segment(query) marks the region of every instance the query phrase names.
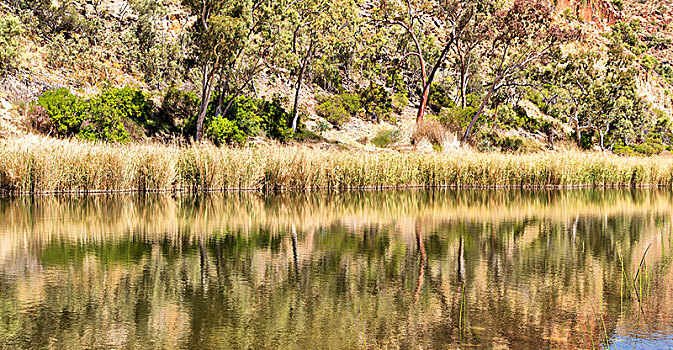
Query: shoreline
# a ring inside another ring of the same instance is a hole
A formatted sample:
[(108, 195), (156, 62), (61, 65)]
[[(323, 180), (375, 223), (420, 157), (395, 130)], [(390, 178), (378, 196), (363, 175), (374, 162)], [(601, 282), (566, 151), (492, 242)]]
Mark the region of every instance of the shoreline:
[(215, 147), (211, 145), (113, 144), (32, 137), (0, 140), (0, 195), (127, 193), (284, 192), (341, 191), (375, 191), (424, 188), (477, 189), (536, 189), (673, 187), (673, 157), (666, 155), (651, 157), (620, 157), (598, 153), (560, 151), (524, 154), (478, 153), (467, 151), (456, 153), (375, 152), (317, 149), (299, 145), (260, 146), (248, 148)]
[(27, 191), (4, 192), (0, 190), (0, 198), (34, 196), (77, 196), (96, 195), (151, 194), (192, 194), (196, 195), (205, 194), (226, 194), (249, 193), (267, 194), (320, 193), (372, 192), (386, 192), (412, 190), (453, 190), (457, 191), (468, 190), (556, 190), (606, 189), (673, 189), (673, 184), (640, 184), (633, 186), (627, 184), (607, 185), (581, 185), (542, 185), (538, 186), (494, 185), (475, 186), (467, 185), (442, 185), (432, 186), (414, 185), (366, 187), (339, 189), (341, 188), (286, 188), (270, 190), (266, 190), (259, 188), (213, 188), (193, 190), (189, 189), (147, 189), (143, 190), (135, 189), (91, 190), (37, 191), (33, 192)]

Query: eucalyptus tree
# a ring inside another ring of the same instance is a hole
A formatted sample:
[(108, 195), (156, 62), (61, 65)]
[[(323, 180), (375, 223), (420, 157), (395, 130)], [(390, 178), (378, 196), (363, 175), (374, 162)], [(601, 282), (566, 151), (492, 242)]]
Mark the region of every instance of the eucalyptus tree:
[(562, 29), (553, 23), (553, 8), (546, 0), (514, 0), (513, 3), (496, 12), (488, 21), (486, 35), (481, 36), (483, 50), (479, 52), (480, 57), (485, 63), (484, 71), (490, 80), (486, 83), (487, 92), (483, 97), (479, 108), (472, 118), (462, 139), (463, 144), (469, 140), (474, 126), (483, 113), (486, 106), (492, 96), (504, 87), (512, 87), (518, 85), (528, 67), (544, 58), (552, 52), (555, 47), (572, 36), (573, 32)]
[(537, 71), (533, 69), (534, 78), (546, 87), (549, 92), (548, 103), (551, 113), (561, 116), (572, 122), (575, 129), (576, 143), (581, 147), (582, 131), (591, 128), (585, 114), (580, 113), (585, 104), (589, 101), (592, 84), (599, 79), (601, 72), (599, 68), (600, 55), (589, 52), (580, 52), (559, 57)]
[[(263, 58), (267, 56), (274, 41), (269, 41), (269, 27), (275, 20), (272, 0), (183, 0), (183, 4), (196, 16), (196, 21), (190, 29), (192, 48), (192, 60), (201, 72), (201, 98), (196, 127), (196, 140), (200, 139), (209, 104), (216, 86), (220, 86), (217, 108), (217, 114), (224, 113), (235, 96), (241, 93), (244, 87), (261, 71)], [(224, 93), (232, 93), (226, 108), (222, 110)]]
[(294, 79), (292, 118), (292, 130), (296, 131), (300, 123), (299, 112), (300, 94), (306, 78), (318, 58), (323, 56), (339, 42), (349, 39), (352, 35), (358, 12), (358, 3), (354, 0), (280, 0), (274, 2), (274, 11), (279, 14), (278, 20), (274, 22), (272, 29), (278, 42), (270, 58), (270, 62), (278, 73), (288, 75)]
[(417, 123), (423, 120), (428, 101), (431, 85), (437, 72), (444, 62), (451, 49), (473, 18), (475, 18), (476, 6), (481, 0), (464, 1), (458, 0), (380, 0), (375, 2), (373, 8), (369, 11), (371, 18), (370, 22), (377, 26), (386, 28), (391, 36), (396, 37), (402, 44), (399, 65), (403, 65), (408, 58), (415, 58), (418, 62), (417, 70), (420, 76), (420, 102), (417, 117)]
[(613, 144), (619, 140), (627, 144), (643, 134), (646, 123), (646, 114), (647, 106), (644, 100), (637, 94), (636, 79), (637, 73), (634, 63), (634, 56), (624, 50), (623, 44), (618, 41), (613, 41), (608, 52), (608, 59), (605, 67), (593, 81), (579, 111), (580, 117), (585, 119), (593, 130), (597, 132), (599, 137), (599, 145), (602, 151), (606, 149), (606, 142), (610, 137)]

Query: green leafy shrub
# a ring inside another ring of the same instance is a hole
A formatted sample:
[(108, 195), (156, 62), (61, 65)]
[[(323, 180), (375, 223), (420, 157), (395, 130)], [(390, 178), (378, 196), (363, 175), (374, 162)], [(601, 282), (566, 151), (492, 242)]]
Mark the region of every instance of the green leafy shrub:
[(481, 152), (499, 151), (509, 153), (518, 153), (532, 151), (536, 148), (526, 142), (522, 137), (512, 136), (501, 136), (494, 132), (483, 132), (476, 135), (477, 140), (477, 149)]
[(635, 154), (634, 150), (630, 147), (623, 144), (618, 144), (613, 147), (613, 153), (617, 155), (624, 156), (631, 156)]
[(219, 116), (211, 121), (206, 131), (207, 136), (217, 145), (228, 144), (243, 144), (246, 140), (248, 136), (244, 131), (240, 130), (235, 120), (230, 120), (220, 116)]
[(346, 110), (345, 106), (335, 99), (329, 99), (317, 105), (316, 110), (317, 114), (322, 117), (331, 124), (338, 128), (339, 128), (349, 121), (350, 121), (351, 117), (350, 113)]
[(645, 142), (633, 146), (633, 150), (637, 153), (641, 155), (650, 156), (660, 154), (664, 151), (664, 146), (661, 141), (656, 139), (648, 138)]
[(379, 148), (385, 148), (394, 143), (399, 142), (401, 135), (401, 131), (398, 129), (388, 129), (379, 131), (375, 137), (370, 141)]
[(442, 109), (447, 108), (454, 109), (456, 106), (453, 100), (450, 96), (448, 89), (441, 85), (433, 83), (430, 89), (428, 101), (428, 105), (432, 111), (436, 113), (440, 113)]
[[(292, 135), (292, 131), (289, 125), (290, 116), (282, 107), (282, 102), (280, 98), (276, 96), (270, 101), (243, 96), (237, 96), (232, 102), (230, 108), (226, 111), (226, 115), (214, 117), (215, 111), (216, 103), (211, 103), (209, 111), (209, 118), (206, 123), (206, 132), (216, 144), (233, 143), (243, 143), (248, 137), (262, 135), (284, 142)], [(217, 122), (216, 128), (209, 132), (211, 124)], [(214, 102), (218, 98), (214, 97)], [(230, 122), (223, 122), (227, 120)]]
[(5, 70), (5, 69), (14, 65), (20, 49), (19, 39), (22, 34), (23, 30), (19, 20), (15, 17), (11, 15), (0, 17), (0, 71)]
[(362, 106), (359, 95), (348, 93), (344, 93), (337, 95), (321, 95), (317, 96), (319, 104), (316, 108), (317, 113), (331, 124), (338, 128), (342, 126), (359, 113), (362, 108)]
[(393, 104), (392, 97), (383, 85), (372, 83), (360, 92), (360, 98), (362, 105), (365, 110), (366, 116), (377, 122), (381, 122), (382, 120), (391, 121), (391, 114), (393, 110)]
[(520, 106), (511, 107), (506, 105), (499, 108), (498, 113), (500, 122), (505, 129), (522, 129), (532, 133), (536, 132), (542, 128), (541, 121), (531, 116), (529, 116), (525, 109)]
[(72, 94), (68, 89), (61, 88), (59, 89), (53, 89), (45, 91), (38, 99), (36, 104), (44, 109), (53, 124), (56, 135), (65, 136), (77, 135), (81, 125), (85, 117), (85, 112), (87, 108), (85, 101)]
[(184, 136), (190, 135), (195, 135), (196, 131), (196, 119), (198, 112), (200, 101), (198, 97), (195, 93), (180, 90), (174, 87), (169, 87), (166, 91), (164, 95), (161, 107), (159, 109), (155, 118), (156, 126), (151, 132), (155, 133), (159, 132), (180, 133)]
[[(468, 94), (466, 97), (467, 104), (465, 108), (456, 105), (452, 102), (448, 103), (445, 107), (440, 109), (438, 119), (442, 125), (453, 131), (458, 132), (465, 130), (478, 110), (480, 102), (478, 96), (473, 94)], [(475, 129), (479, 129), (483, 125), (485, 118), (480, 118), (475, 125)]]
[(119, 142), (127, 140), (130, 135), (124, 123), (141, 125), (145, 124), (152, 115), (153, 109), (151, 101), (139, 90), (126, 87), (124, 88), (111, 88), (103, 90), (100, 94), (89, 99), (80, 98), (72, 94), (66, 89), (54, 89), (46, 91), (36, 100), (36, 105), (41, 107), (49, 117), (55, 135), (64, 137), (71, 136), (92, 140), (96, 139)]

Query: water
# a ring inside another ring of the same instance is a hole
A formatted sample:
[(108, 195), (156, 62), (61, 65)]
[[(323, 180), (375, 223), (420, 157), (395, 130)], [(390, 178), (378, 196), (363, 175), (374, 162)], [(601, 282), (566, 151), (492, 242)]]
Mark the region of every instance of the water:
[(596, 348), (673, 349), (673, 275), (670, 265), (673, 248), (673, 192), (652, 190), (478, 191), (418, 191), (268, 195), (246, 194), (116, 196), (0, 198), (0, 348), (69, 349), (141, 349), (154, 348), (215, 349), (353, 349), (373, 348), (434, 349), (471, 348)]

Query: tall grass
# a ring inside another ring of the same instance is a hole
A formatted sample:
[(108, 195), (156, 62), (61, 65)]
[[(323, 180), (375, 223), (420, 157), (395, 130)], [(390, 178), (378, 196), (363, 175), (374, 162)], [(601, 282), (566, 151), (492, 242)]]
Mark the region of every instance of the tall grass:
[(32, 137), (0, 141), (0, 191), (12, 193), (43, 192), (144, 191), (159, 190), (191, 191), (226, 190), (336, 189), (341, 190), (371, 188), (417, 187), (548, 187), (583, 186), (603, 187), (656, 185), (670, 187), (673, 182), (673, 158), (664, 156), (651, 158), (625, 158), (593, 153), (544, 153), (524, 155), (484, 154), (467, 152), (458, 154), (380, 153), (313, 149), (301, 146), (268, 146), (253, 148), (220, 148), (212, 146), (143, 145), (133, 144), (120, 145), (70, 140), (57, 140)]

